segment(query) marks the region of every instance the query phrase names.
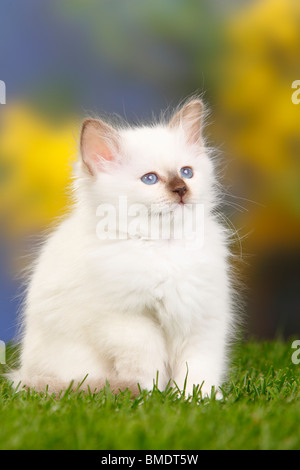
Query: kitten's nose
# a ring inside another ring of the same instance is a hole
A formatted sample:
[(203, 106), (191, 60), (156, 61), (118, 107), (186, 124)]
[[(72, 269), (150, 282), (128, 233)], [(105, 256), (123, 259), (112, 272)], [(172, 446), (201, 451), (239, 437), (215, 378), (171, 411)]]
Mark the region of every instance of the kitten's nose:
[(184, 186), (176, 187), (177, 188), (173, 189), (173, 192), (178, 194), (180, 197), (184, 196), (185, 192), (186, 194), (187, 189), (185, 185)]

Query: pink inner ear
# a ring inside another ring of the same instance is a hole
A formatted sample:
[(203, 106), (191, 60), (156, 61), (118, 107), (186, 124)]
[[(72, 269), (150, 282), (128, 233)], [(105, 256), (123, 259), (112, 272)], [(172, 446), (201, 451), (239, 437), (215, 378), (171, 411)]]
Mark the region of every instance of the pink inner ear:
[(105, 155), (102, 152), (102, 155), (94, 153), (86, 163), (91, 173), (94, 174), (98, 171), (104, 170), (105, 166), (103, 162), (113, 160), (113, 156)]
[[(115, 157), (113, 149), (113, 144), (109, 145), (107, 136), (103, 136), (99, 130), (99, 125), (96, 126), (94, 122), (92, 123), (87, 123), (83, 130), (81, 145), (82, 145), (82, 152), (83, 160), (89, 170), (91, 174), (96, 174), (95, 173), (103, 168), (103, 163), (106, 161), (112, 161)], [(109, 131), (103, 125), (102, 131)]]
[(112, 150), (103, 141), (98, 138), (93, 138), (87, 143), (86, 150), (86, 154), (88, 158), (96, 162), (99, 161), (97, 160), (101, 161), (101, 159), (109, 160), (113, 160), (114, 156)]
[(112, 150), (108, 146), (104, 145), (99, 145), (99, 142), (95, 143), (97, 145), (93, 145), (93, 142), (89, 142), (86, 146), (84, 152), (84, 160), (90, 171), (93, 175), (97, 170), (101, 170), (103, 166), (103, 161), (113, 161), (114, 157)]
[(170, 128), (182, 126), (187, 138), (188, 143), (193, 144), (201, 143), (202, 125), (202, 120), (203, 106), (201, 100), (196, 99), (189, 102), (179, 111), (175, 115), (172, 119), (169, 124)]

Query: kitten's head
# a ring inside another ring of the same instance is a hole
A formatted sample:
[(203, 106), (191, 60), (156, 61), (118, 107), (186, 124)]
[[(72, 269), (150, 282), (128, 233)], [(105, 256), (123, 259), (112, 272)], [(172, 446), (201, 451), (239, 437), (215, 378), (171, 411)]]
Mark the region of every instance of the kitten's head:
[(167, 123), (141, 127), (117, 129), (100, 120), (90, 119), (85, 121), (82, 128), (81, 139), (82, 170), (86, 177), (87, 187), (96, 204), (106, 203), (117, 204), (119, 196), (126, 196), (129, 205), (138, 203), (144, 205), (151, 211), (162, 213), (173, 211), (187, 204), (203, 203), (210, 209), (213, 202), (214, 175), (212, 162), (205, 147), (202, 134), (203, 120), (203, 104), (198, 98), (189, 101), (180, 108)]

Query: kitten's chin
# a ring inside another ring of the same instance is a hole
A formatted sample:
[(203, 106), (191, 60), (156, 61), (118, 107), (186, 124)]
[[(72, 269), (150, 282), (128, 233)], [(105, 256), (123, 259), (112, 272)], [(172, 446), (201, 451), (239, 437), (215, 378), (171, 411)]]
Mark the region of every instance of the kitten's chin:
[(157, 206), (153, 208), (152, 206), (151, 211), (151, 213), (154, 215), (165, 215), (174, 213), (175, 211), (179, 211), (183, 209), (186, 205), (185, 203), (173, 202), (169, 202), (171, 203), (160, 205), (155, 205)]
[(157, 204), (153, 207), (151, 207), (151, 213), (155, 215), (162, 215), (172, 213), (178, 207), (179, 207), (178, 203), (166, 203), (164, 204)]

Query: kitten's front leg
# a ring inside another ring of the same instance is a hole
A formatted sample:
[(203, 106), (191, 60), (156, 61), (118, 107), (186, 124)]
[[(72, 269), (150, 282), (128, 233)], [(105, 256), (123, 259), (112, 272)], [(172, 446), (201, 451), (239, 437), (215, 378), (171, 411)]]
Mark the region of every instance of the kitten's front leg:
[(169, 379), (167, 372), (167, 363), (168, 361), (165, 342), (162, 332), (156, 323), (149, 318), (136, 315), (138, 316), (126, 316), (116, 319), (110, 331), (106, 341), (113, 354), (114, 367), (117, 379), (120, 383), (125, 382), (138, 383), (142, 389), (152, 390), (154, 383), (157, 379), (158, 372), (158, 385), (160, 389), (164, 389)]
[(195, 334), (189, 338), (182, 350), (177, 362), (174, 373), (174, 381), (179, 388), (183, 390), (185, 384), (185, 396), (192, 395), (193, 391), (193, 386), (197, 385), (201, 386), (202, 397), (211, 396), (213, 386), (216, 392), (216, 398), (223, 398), (219, 388), (222, 383), (226, 367), (226, 343), (223, 334), (216, 333), (213, 337), (206, 337), (205, 339), (203, 334), (199, 335)]

